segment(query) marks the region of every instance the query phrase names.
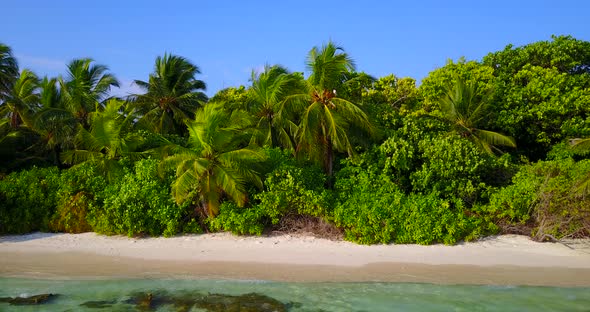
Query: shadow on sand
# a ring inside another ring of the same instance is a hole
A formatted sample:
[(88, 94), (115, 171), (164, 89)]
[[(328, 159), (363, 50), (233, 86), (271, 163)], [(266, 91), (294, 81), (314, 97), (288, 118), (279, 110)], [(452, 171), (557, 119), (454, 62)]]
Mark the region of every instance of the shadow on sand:
[(13, 243), (42, 239), (58, 236), (64, 235), (64, 233), (49, 233), (36, 232), (32, 233), (19, 235), (12, 235), (0, 236), (0, 243)]

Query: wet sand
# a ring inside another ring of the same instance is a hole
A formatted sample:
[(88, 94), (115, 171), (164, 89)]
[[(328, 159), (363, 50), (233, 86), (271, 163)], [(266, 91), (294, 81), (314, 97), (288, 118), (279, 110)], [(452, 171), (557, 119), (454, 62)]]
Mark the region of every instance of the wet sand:
[(443, 284), (543, 285), (552, 286), (579, 286), (590, 287), (590, 241), (574, 241), (568, 246), (556, 243), (535, 243), (525, 237), (512, 235), (487, 238), (482, 241), (451, 246), (387, 245), (361, 246), (346, 242), (318, 239), (311, 237), (278, 236), (272, 237), (238, 237), (227, 234), (215, 234), (182, 236), (171, 238), (157, 238), (137, 239), (118, 236), (110, 237), (90, 233), (80, 234), (55, 234), (36, 233), (28, 235), (0, 237), (0, 276), (57, 279), (169, 278), (188, 278), (245, 279), (306, 282), (421, 282)]

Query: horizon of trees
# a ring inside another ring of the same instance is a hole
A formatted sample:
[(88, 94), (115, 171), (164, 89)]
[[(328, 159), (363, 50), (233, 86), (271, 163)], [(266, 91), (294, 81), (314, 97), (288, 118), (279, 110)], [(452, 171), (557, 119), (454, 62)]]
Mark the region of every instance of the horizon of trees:
[[(0, 183), (36, 167), (57, 167), (61, 175), (92, 171), (114, 187), (82, 189), (58, 192), (64, 199), (47, 210), (40, 224), (61, 224), (50, 228), (64, 230), (63, 221), (48, 220), (72, 217), (85, 225), (71, 228), (102, 229), (107, 233), (160, 233), (164, 231), (134, 230), (127, 219), (125, 230), (114, 225), (106, 203), (114, 202), (126, 179), (140, 184), (152, 179), (169, 194), (151, 202), (143, 193), (133, 200), (146, 217), (160, 206), (167, 208), (162, 226), (172, 233), (186, 226), (250, 233), (272, 226), (288, 224), (290, 218), (319, 220), (344, 231), (346, 238), (364, 243), (368, 236), (383, 242), (451, 242), (503, 229), (530, 234), (540, 239), (590, 235), (586, 166), (587, 153), (580, 143), (590, 136), (590, 43), (567, 36), (553, 36), (551, 41), (542, 41), (487, 54), (481, 61), (449, 60), (446, 65), (431, 72), (418, 87), (414, 78), (390, 76), (376, 78), (356, 69), (354, 61), (343, 48), (329, 42), (310, 50), (306, 59), (307, 78), (279, 65), (267, 65), (262, 72), (251, 72), (251, 85), (225, 88), (209, 99), (205, 94), (206, 83), (198, 78), (200, 68), (182, 56), (167, 54), (157, 57), (149, 79), (134, 81), (145, 92), (121, 98), (110, 96), (110, 89), (120, 83), (106, 66), (87, 58), (71, 60), (64, 76), (42, 78), (27, 69), (20, 69), (10, 47), (0, 43), (0, 171), (4, 176)], [(0, 224), (6, 227), (22, 212), (14, 213), (17, 195), (0, 187), (0, 197), (7, 203), (0, 209)], [(523, 175), (543, 176), (548, 180), (525, 189)], [(146, 181), (133, 180), (133, 170), (148, 170)], [(431, 225), (429, 235), (416, 227), (421, 221)], [(546, 181), (563, 178), (567, 183), (554, 183), (552, 193)], [(368, 205), (380, 205), (380, 212)]]

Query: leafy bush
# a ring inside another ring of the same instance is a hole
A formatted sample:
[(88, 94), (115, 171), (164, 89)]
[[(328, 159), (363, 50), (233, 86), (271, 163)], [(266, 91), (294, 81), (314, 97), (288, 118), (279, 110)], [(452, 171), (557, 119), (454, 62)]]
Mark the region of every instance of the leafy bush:
[(256, 195), (255, 199), (259, 201), (258, 207), (264, 214), (270, 218), (272, 224), (277, 224), (284, 215), (291, 214), (304, 214), (317, 217), (325, 214), (328, 206), (327, 199), (327, 191), (323, 188), (326, 178), (319, 168), (312, 166), (303, 168), (287, 165), (281, 167), (270, 174), (265, 181), (266, 190)]
[(339, 196), (338, 201), (333, 213), (333, 219), (336, 225), (345, 229), (345, 239), (355, 242), (364, 244), (383, 243), (410, 243), (429, 244), (437, 242), (452, 244), (462, 239), (471, 239), (485, 231), (484, 223), (474, 217), (469, 217), (463, 213), (463, 207), (460, 201), (454, 202), (443, 199), (436, 193), (406, 195), (386, 175), (374, 175), (350, 164), (340, 172), (336, 185), (336, 190)]
[(107, 186), (104, 192), (104, 199), (103, 206), (95, 211), (95, 216), (91, 221), (94, 230), (100, 233), (111, 234), (125, 234), (129, 236), (147, 234), (154, 236), (160, 235), (171, 236), (179, 232), (181, 228), (181, 220), (185, 206), (181, 207), (177, 206), (170, 195), (170, 176), (162, 180), (158, 175), (158, 161), (150, 159), (145, 159), (136, 162), (132, 172), (127, 172), (119, 182)]
[(88, 224), (87, 217), (88, 211), (90, 210), (89, 206), (94, 200), (93, 195), (83, 192), (79, 192), (68, 198), (61, 203), (49, 222), (49, 230), (56, 232), (79, 233), (92, 231), (92, 227)]
[(277, 225), (286, 217), (300, 215), (305, 215), (319, 218), (325, 216), (328, 211), (329, 201), (329, 192), (323, 188), (327, 178), (317, 166), (308, 165), (304, 167), (298, 166), (295, 160), (284, 153), (271, 149), (269, 161), (275, 169), (269, 173), (265, 181), (265, 190), (253, 195), (254, 199), (250, 207), (239, 208), (234, 204), (227, 202), (223, 203), (220, 209), (220, 214), (209, 222), (211, 229), (216, 231), (221, 230), (230, 231), (235, 234), (242, 234), (261, 235), (265, 227), (269, 225)]
[(381, 172), (386, 175), (407, 194), (412, 192), (426, 194), (434, 192), (446, 199), (463, 201), (469, 207), (485, 199), (486, 189), (490, 186), (504, 185), (508, 183), (513, 170), (510, 164), (510, 156), (493, 157), (478, 149), (471, 141), (456, 134), (447, 131), (446, 126), (439, 120), (435, 118), (409, 115), (404, 118), (404, 126), (393, 132), (392, 136), (379, 146), (377, 155), (371, 156), (372, 162), (382, 167)]
[(58, 232), (79, 233), (93, 230), (88, 221), (88, 219), (93, 217), (93, 211), (102, 204), (100, 196), (106, 187), (107, 183), (104, 177), (99, 172), (95, 165), (86, 163), (61, 171), (59, 190), (57, 194), (57, 204), (56, 211), (49, 223), (49, 230)]
[(220, 212), (217, 217), (208, 219), (208, 222), (211, 230), (216, 231), (229, 231), (237, 235), (261, 235), (265, 226), (264, 220), (266, 217), (265, 213), (257, 206), (247, 208), (243, 207), (239, 207), (234, 203), (226, 200), (220, 207)]
[(523, 166), (513, 179), (513, 184), (497, 191), (491, 196), (489, 205), (482, 208), (484, 212), (494, 217), (495, 221), (504, 226), (504, 230), (508, 232), (513, 231), (530, 234), (536, 239), (541, 240), (569, 237), (583, 237), (590, 234), (590, 198), (576, 193), (575, 188), (578, 182), (590, 173), (590, 160), (584, 160), (577, 162), (570, 158), (557, 161), (542, 161), (531, 165)]
[(449, 134), (418, 142), (418, 147), (422, 160), (421, 167), (409, 175), (414, 191), (424, 193), (434, 192), (439, 193), (446, 198), (458, 198), (466, 202), (472, 203), (476, 201), (485, 185), (483, 181), (484, 173), (490, 171), (492, 164), (491, 158), (480, 150), (469, 141), (454, 134)]
[(13, 233), (20, 234), (35, 231), (46, 231), (49, 218), (55, 210), (56, 196), (59, 185), (59, 172), (57, 168), (34, 168), (17, 172), (13, 172), (0, 181), (0, 233)]

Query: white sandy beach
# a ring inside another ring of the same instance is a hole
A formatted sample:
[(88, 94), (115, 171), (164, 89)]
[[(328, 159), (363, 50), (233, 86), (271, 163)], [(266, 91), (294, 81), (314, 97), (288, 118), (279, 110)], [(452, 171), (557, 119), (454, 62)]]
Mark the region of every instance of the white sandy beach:
[(225, 233), (183, 236), (168, 238), (131, 238), (119, 236), (104, 236), (93, 233), (67, 234), (34, 233), (26, 235), (0, 237), (0, 277), (69, 278), (154, 277), (263, 279), (297, 281), (386, 281), (484, 284), (512, 284), (578, 286), (590, 286), (590, 240), (573, 241), (568, 244), (534, 242), (524, 236), (508, 235), (487, 238), (477, 242), (460, 244), (455, 246), (385, 245), (364, 246), (342, 241), (333, 241), (304, 236), (240, 237)]

